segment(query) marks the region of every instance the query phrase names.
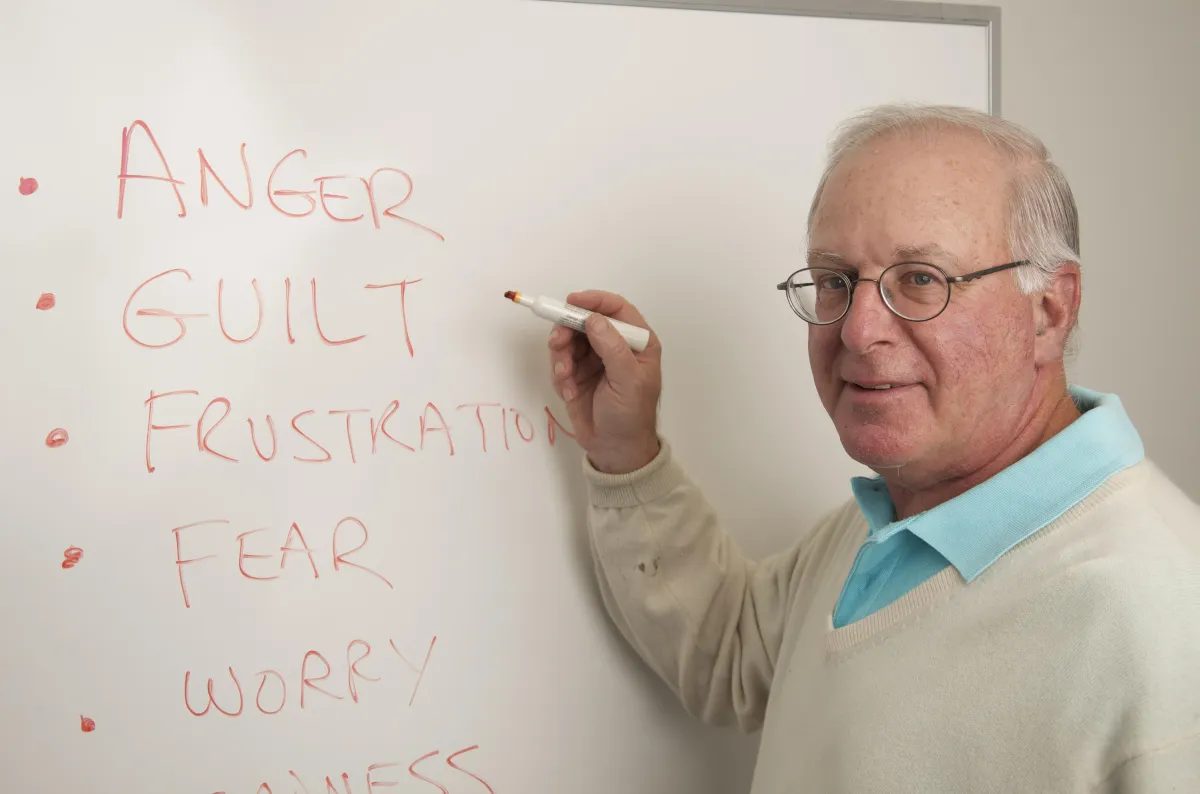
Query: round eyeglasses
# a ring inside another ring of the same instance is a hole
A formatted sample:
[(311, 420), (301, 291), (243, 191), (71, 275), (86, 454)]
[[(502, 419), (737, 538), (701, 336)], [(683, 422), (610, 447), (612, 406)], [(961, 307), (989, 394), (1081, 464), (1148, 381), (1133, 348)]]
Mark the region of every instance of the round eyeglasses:
[(839, 322), (849, 310), (855, 285), (865, 281), (876, 282), (886, 306), (895, 314), (905, 320), (920, 322), (931, 320), (943, 312), (950, 302), (952, 284), (968, 282), (989, 274), (1028, 264), (1028, 260), (1022, 260), (952, 277), (936, 265), (923, 262), (900, 262), (887, 267), (877, 279), (867, 279), (850, 272), (818, 267), (804, 268), (790, 275), (787, 280), (777, 285), (777, 289), (785, 291), (788, 301), (795, 313), (810, 324), (825, 325)]

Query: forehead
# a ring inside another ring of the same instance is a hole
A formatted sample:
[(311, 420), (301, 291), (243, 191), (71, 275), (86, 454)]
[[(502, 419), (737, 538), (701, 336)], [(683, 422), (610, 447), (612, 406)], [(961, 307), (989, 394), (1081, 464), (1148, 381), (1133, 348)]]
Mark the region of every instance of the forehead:
[(889, 134), (865, 143), (847, 155), (830, 174), (814, 216), (811, 244), (814, 248), (841, 251), (849, 258), (889, 258), (898, 247), (917, 245), (937, 245), (968, 258), (993, 255), (982, 250), (1003, 244), (1007, 222), (1008, 188), (1011, 172), (1009, 163), (980, 136), (956, 131), (942, 131), (913, 135)]

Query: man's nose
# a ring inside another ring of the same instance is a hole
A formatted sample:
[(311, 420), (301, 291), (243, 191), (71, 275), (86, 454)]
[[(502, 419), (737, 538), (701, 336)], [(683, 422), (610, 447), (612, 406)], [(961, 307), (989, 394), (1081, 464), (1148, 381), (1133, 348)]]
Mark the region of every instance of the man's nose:
[(842, 321), (841, 338), (846, 348), (852, 352), (861, 354), (866, 352), (876, 345), (894, 339), (899, 319), (888, 307), (883, 299), (879, 283), (873, 280), (859, 279), (854, 285), (849, 308)]

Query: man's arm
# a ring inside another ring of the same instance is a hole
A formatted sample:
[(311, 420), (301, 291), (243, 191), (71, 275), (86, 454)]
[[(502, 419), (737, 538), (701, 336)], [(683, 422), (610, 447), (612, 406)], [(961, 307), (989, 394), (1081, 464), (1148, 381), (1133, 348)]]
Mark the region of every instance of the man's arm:
[(760, 562), (747, 560), (720, 526), (714, 510), (672, 457), (669, 445), (664, 440), (660, 454), (641, 470), (621, 475), (603, 474), (584, 462), (589, 492), (588, 524), (593, 555), (603, 601), (617, 628), (646, 663), (672, 688), (690, 714), (710, 724), (736, 724), (745, 732), (760, 728), (795, 588), (793, 579), (804, 567), (807, 545), (799, 542), (790, 550)]
[(1093, 794), (1156, 794), (1160, 792), (1200, 792), (1200, 725), (1197, 732), (1177, 739), (1162, 746), (1149, 749), (1119, 763), (1103, 781), (1093, 790)]

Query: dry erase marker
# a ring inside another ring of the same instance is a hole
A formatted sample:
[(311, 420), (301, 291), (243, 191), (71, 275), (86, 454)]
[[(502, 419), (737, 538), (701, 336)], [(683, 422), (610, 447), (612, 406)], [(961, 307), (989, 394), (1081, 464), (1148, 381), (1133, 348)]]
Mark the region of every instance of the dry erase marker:
[[(535, 299), (514, 291), (508, 291), (504, 293), (505, 298), (529, 308), (538, 316), (581, 332), (586, 332), (585, 324), (587, 319), (594, 312), (545, 296), (540, 296)], [(608, 318), (611, 324), (626, 341), (632, 350), (642, 353), (649, 341), (649, 330)]]

